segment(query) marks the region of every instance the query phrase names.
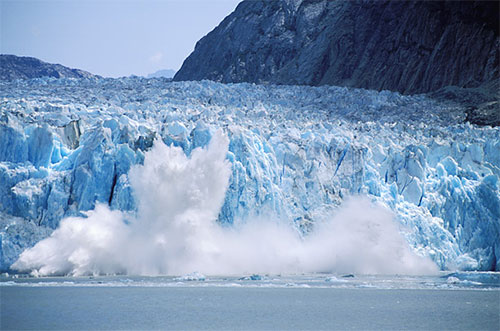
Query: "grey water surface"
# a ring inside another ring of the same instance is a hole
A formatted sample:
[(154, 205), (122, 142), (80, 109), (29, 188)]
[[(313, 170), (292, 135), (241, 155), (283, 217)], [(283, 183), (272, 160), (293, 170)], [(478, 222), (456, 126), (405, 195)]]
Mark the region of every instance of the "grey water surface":
[(330, 277), (316, 276), (274, 277), (259, 276), (207, 279), (185, 281), (193, 278), (153, 277), (138, 277), (132, 278), (114, 277), (1, 279), (0, 286), (1, 330), (22, 329), (44, 330), (49, 329), (143, 329), (204, 330), (208, 329), (225, 330), (330, 330), (335, 329), (394, 330), (499, 330), (500, 291), (497, 275), (479, 277), (483, 282), (472, 282), (457, 274), (449, 277)]

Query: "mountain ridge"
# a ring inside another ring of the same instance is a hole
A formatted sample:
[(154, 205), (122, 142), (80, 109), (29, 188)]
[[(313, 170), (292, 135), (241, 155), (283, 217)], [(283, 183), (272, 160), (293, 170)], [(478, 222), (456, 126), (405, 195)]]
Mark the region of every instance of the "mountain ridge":
[(176, 71), (172, 69), (162, 69), (146, 75), (146, 78), (162, 78), (160, 77), (171, 79), (175, 75)]
[(28, 79), (45, 77), (66, 78), (88, 78), (97, 77), (95, 75), (83, 70), (70, 68), (59, 64), (48, 63), (33, 57), (23, 56), (19, 56), (8, 54), (0, 54), (0, 80)]
[(199, 41), (174, 77), (175, 81), (208, 79), (225, 83), (243, 82), (294, 85), (334, 85), (396, 91), (407, 94), (432, 92), (449, 85), (464, 88), (474, 88), (499, 79), (499, 59), (498, 2), (466, 2), (332, 1), (289, 0), (285, 1), (244, 1), (212, 31)]

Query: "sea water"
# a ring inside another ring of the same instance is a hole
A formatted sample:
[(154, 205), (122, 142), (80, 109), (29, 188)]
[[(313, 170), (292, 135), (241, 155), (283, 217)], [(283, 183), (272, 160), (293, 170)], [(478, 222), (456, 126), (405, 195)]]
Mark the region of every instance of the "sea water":
[(260, 275), (247, 275), (239, 277), (207, 277), (197, 273), (178, 277), (137, 277), (121, 276), (99, 277), (64, 277), (24, 278), (4, 276), (0, 279), (1, 311), (1, 330), (20, 329), (215, 329), (239, 330), (243, 329), (290, 330), (352, 329), (467, 330), (498, 330), (500, 326), (500, 275), (496, 273), (443, 273), (437, 276), (388, 276), (328, 275), (321, 274), (282, 276)]

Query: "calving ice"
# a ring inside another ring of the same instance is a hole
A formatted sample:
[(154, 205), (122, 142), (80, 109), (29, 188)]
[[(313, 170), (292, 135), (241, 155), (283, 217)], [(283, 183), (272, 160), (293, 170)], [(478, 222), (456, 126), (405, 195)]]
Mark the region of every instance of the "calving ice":
[(39, 79), (1, 83), (0, 141), (0, 175), (1, 267), (41, 274), (183, 274), (195, 271), (212, 274), (326, 272), (385, 273), (429, 273), (439, 269), (497, 270), (500, 250), (500, 148), (499, 129), (462, 124), (465, 111), (422, 96), (403, 96), (397, 93), (335, 87), (259, 86), (244, 84), (219, 84), (207, 81), (171, 83), (161, 79), (91, 79)]
[(160, 141), (156, 141), (152, 149), (145, 156), (144, 165), (133, 166), (129, 175), (138, 203), (136, 216), (130, 216), (101, 204), (85, 218), (65, 218), (50, 237), (23, 252), (12, 268), (22, 271), (32, 271), (37, 275), (68, 274), (76, 275), (97, 274), (132, 274), (139, 275), (183, 274), (196, 270), (213, 275), (243, 274), (251, 272), (294, 273), (309, 272), (410, 273), (426, 273), (438, 271), (432, 262), (413, 254), (395, 227), (390, 213), (380, 208), (372, 207), (368, 201), (352, 201), (338, 213), (335, 219), (318, 225), (312, 233), (303, 238), (289, 226), (278, 223), (274, 220), (261, 220), (249, 219), (240, 226), (222, 227), (215, 222), (222, 206), (230, 176), (230, 165), (226, 158), (228, 140), (218, 130), (206, 149), (195, 148), (188, 159), (180, 147), (167, 147)]

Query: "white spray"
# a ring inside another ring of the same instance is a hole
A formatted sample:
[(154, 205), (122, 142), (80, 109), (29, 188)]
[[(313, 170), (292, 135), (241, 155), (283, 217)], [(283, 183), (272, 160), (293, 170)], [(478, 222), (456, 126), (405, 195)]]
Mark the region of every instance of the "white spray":
[(144, 164), (132, 167), (129, 177), (138, 202), (137, 216), (111, 210), (105, 205), (99, 205), (84, 218), (72, 217), (64, 219), (50, 237), (24, 252), (11, 268), (21, 271), (29, 271), (37, 275), (82, 275), (95, 274), (180, 275), (196, 271), (211, 275), (230, 275), (252, 273), (346, 272), (358, 273), (413, 274), (433, 273), (438, 270), (431, 261), (415, 255), (399, 232), (390, 212), (379, 206), (374, 206), (365, 198), (354, 198), (346, 202), (329, 221), (319, 224), (311, 234), (303, 238), (288, 225), (272, 220), (247, 220), (241, 226), (221, 227), (216, 221), (224, 200), (231, 172), (229, 163), (226, 159), (228, 140), (219, 130), (214, 136), (206, 149), (195, 149), (188, 158), (180, 148), (166, 146), (162, 141), (156, 141), (151, 151), (146, 154)]

